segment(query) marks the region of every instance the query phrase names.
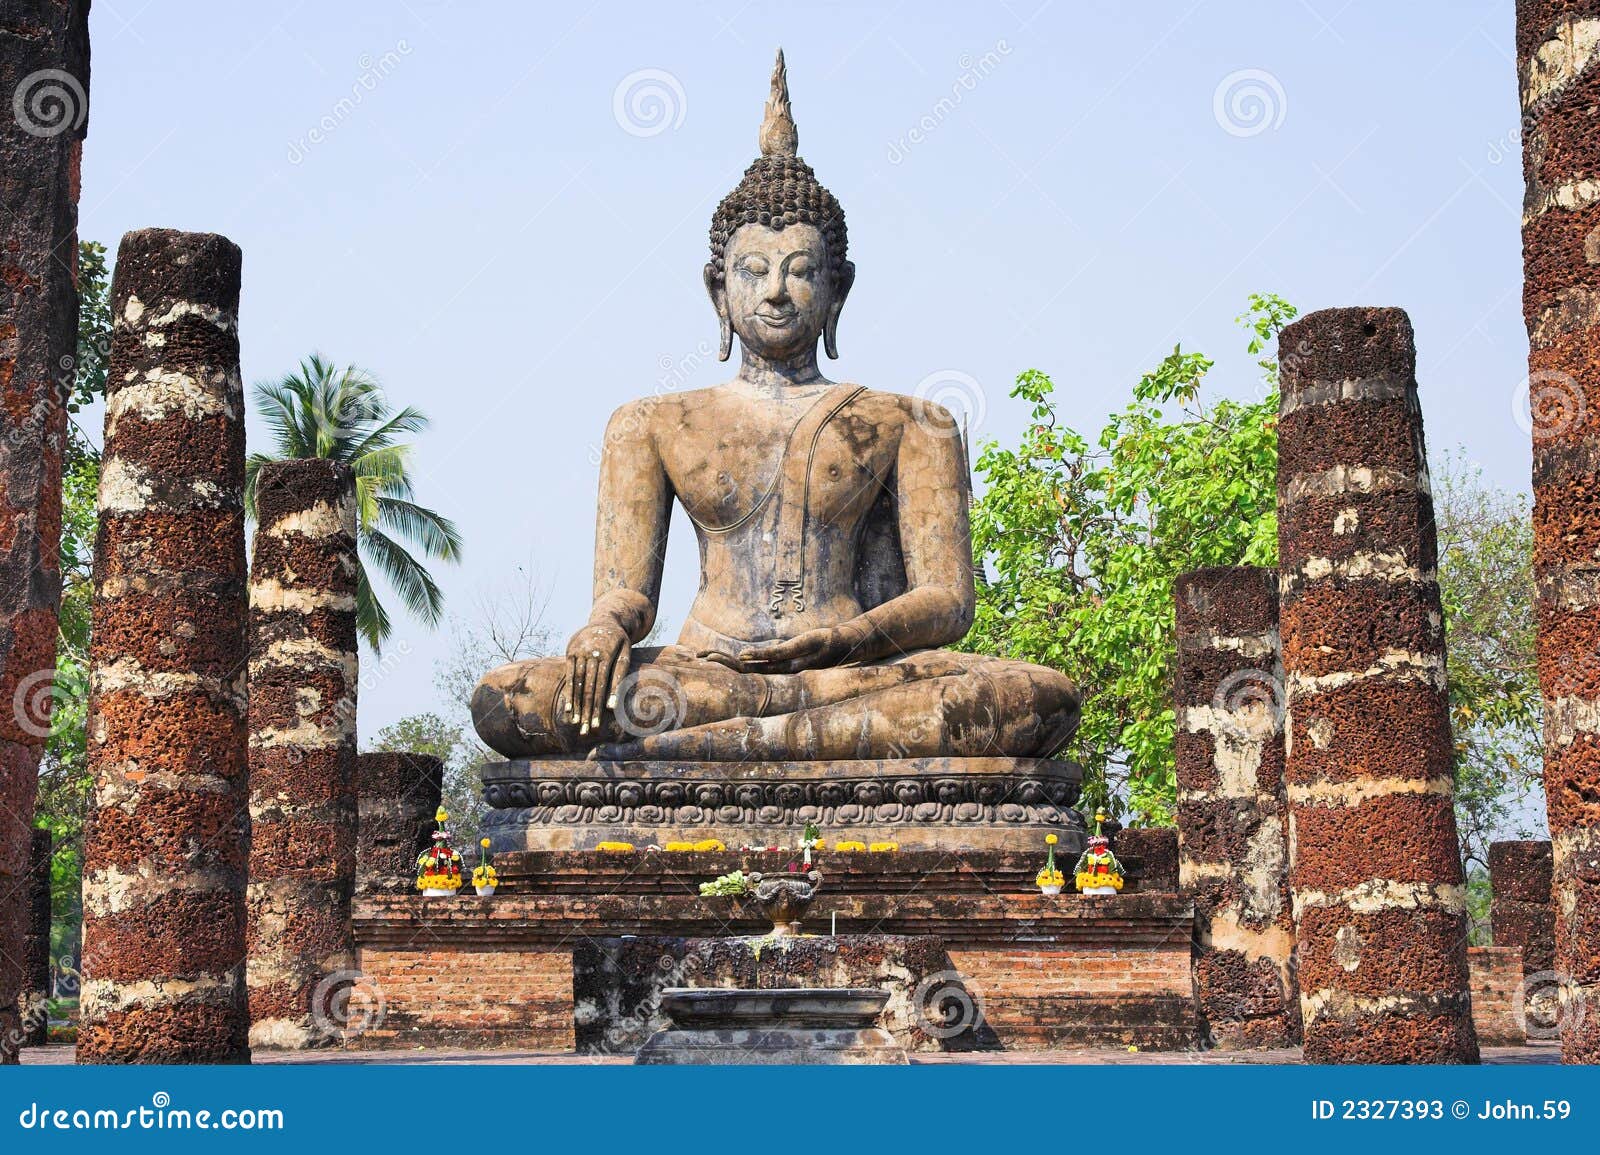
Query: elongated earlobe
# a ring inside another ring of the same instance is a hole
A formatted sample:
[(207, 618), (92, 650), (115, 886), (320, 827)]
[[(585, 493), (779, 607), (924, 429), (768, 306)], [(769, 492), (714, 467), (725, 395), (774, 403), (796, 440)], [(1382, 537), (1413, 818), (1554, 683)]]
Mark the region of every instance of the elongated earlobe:
[(837, 360), (839, 356), (837, 349), (837, 329), (839, 317), (855, 277), (855, 268), (852, 262), (845, 261), (841, 267), (837, 284), (825, 318), (824, 335), (824, 346), (827, 356), (831, 359)]
[(725, 287), (718, 275), (714, 263), (708, 261), (703, 270), (703, 277), (705, 286), (719, 320), (719, 348), (718, 359), (725, 362), (730, 359), (733, 333), (727, 306)]

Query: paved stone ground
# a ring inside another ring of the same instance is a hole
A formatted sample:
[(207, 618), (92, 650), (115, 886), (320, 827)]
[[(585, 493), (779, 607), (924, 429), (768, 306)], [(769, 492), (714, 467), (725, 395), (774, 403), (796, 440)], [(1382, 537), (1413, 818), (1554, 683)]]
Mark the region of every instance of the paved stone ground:
[[(913, 1065), (1018, 1065), (1041, 1064), (1090, 1065), (1245, 1065), (1298, 1064), (1302, 1058), (1298, 1049), (1239, 1052), (1152, 1052), (1109, 1049), (1064, 1049), (1060, 1050), (930, 1054), (913, 1056)], [(321, 1064), (378, 1064), (425, 1065), (456, 1064), (553, 1065), (631, 1065), (631, 1055), (604, 1056), (512, 1050), (482, 1050), (420, 1049), (413, 1051), (330, 1051), (293, 1053), (256, 1051), (253, 1061), (258, 1064), (310, 1063)], [(1495, 1065), (1560, 1064), (1560, 1044), (1541, 1041), (1521, 1047), (1484, 1047), (1482, 1062)], [(64, 1044), (22, 1050), (23, 1065), (63, 1065), (73, 1062), (73, 1048)]]

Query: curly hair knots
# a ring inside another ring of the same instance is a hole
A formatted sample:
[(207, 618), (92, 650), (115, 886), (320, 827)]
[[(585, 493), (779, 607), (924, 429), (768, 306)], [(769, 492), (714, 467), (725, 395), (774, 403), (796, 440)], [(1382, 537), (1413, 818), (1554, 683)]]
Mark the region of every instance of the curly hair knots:
[(830, 275), (835, 288), (843, 283), (847, 254), (847, 234), (843, 210), (836, 198), (818, 182), (811, 167), (797, 155), (798, 136), (791, 112), (783, 52), (779, 49), (759, 137), (761, 154), (746, 170), (739, 184), (720, 202), (714, 214), (710, 231), (711, 262), (717, 282), (725, 277), (725, 248), (736, 229), (745, 224), (759, 224), (778, 230), (796, 224), (809, 224), (819, 229), (825, 239)]

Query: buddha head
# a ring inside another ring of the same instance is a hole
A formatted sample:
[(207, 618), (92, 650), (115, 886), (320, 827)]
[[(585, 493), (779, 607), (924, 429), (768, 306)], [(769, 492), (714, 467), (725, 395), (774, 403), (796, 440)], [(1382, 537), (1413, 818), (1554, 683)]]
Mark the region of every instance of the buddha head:
[(772, 360), (788, 360), (814, 349), (820, 336), (829, 357), (837, 359), (837, 320), (854, 279), (854, 267), (846, 258), (847, 242), (844, 212), (835, 197), (818, 182), (812, 169), (797, 154), (798, 136), (790, 109), (783, 53), (779, 50), (759, 138), (761, 154), (747, 169), (737, 187), (722, 200), (714, 214), (710, 233), (711, 259), (704, 268), (705, 283), (720, 322), (720, 359), (728, 360), (735, 332), (746, 350)]

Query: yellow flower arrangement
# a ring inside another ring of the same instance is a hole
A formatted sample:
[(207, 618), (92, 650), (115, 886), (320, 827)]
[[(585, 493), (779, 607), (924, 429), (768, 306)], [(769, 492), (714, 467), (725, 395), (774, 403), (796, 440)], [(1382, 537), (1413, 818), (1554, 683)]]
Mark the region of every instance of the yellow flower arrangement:
[(634, 845), (628, 842), (612, 841), (605, 841), (597, 844), (596, 848), (598, 851), (615, 853), (622, 852), (630, 852), (635, 849)]
[(1036, 877), (1036, 885), (1041, 887), (1050, 886), (1062, 887), (1065, 882), (1065, 876), (1059, 869), (1055, 870), (1042, 869)]
[(681, 841), (670, 841), (665, 844), (664, 849), (669, 852), (691, 852), (696, 850), (696, 844), (691, 842)]
[(835, 851), (845, 853), (862, 852), (866, 852), (868, 848), (864, 843), (857, 841), (841, 841), (835, 844)]
[(721, 852), (726, 849), (724, 843), (715, 838), (702, 840), (694, 844), (693, 849), (698, 852)]
[(875, 842), (870, 844), (869, 851), (873, 853), (883, 853), (896, 852), (899, 848), (898, 843), (894, 842)]
[(416, 888), (422, 891), (444, 891), (454, 894), (462, 884), (462, 855), (449, 845), (448, 833), (444, 826), (450, 816), (442, 806), (436, 813), (438, 828), (433, 836), (433, 845), (419, 855), (416, 861), (417, 871)]
[(474, 869), (471, 876), (471, 883), (476, 888), (490, 888), (497, 887), (499, 882), (498, 875), (492, 864), (488, 859), (488, 852), (492, 841), (486, 837), (481, 839), (479, 844), (481, 849), (480, 862)]

